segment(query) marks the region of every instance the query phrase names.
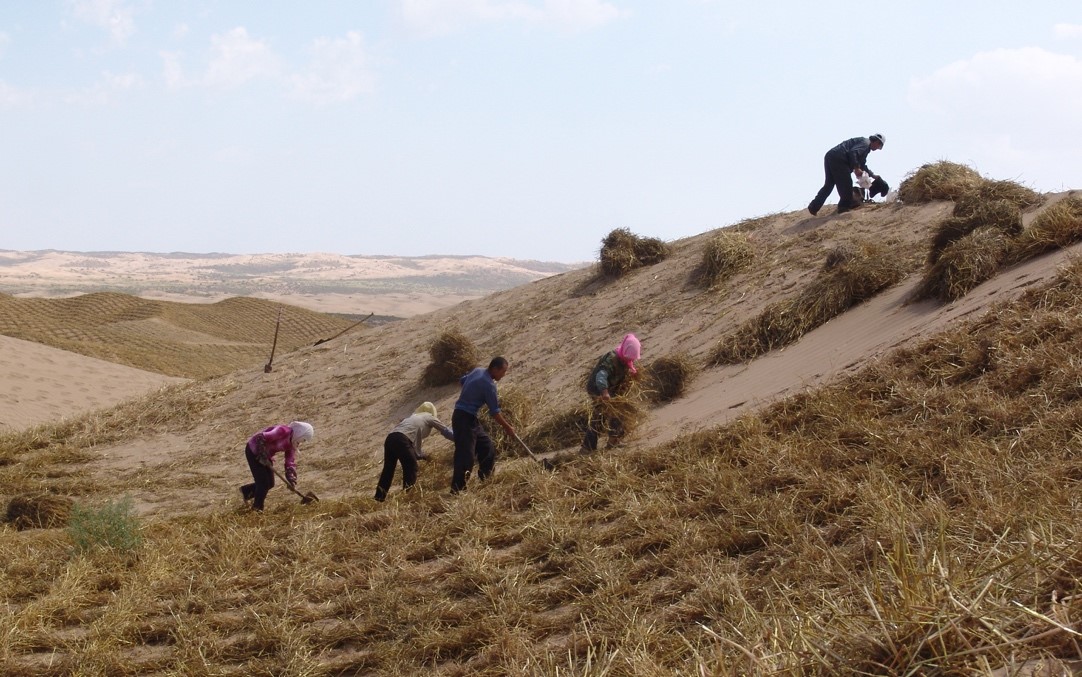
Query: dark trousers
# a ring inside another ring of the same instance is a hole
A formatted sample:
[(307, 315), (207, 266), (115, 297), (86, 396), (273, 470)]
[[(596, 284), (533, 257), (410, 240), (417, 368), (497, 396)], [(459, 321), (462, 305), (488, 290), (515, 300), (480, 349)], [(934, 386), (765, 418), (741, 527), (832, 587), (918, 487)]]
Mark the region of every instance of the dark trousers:
[(597, 450), (601, 433), (608, 429), (610, 446), (617, 444), (624, 433), (622, 422), (614, 417), (606, 417), (602, 401), (599, 397), (594, 397), (589, 422), (582, 446), (584, 450), (592, 452)]
[(407, 490), (416, 483), (418, 467), (418, 461), (414, 445), (408, 436), (400, 432), (392, 432), (384, 440), (384, 462), (383, 469), (378, 482), (374, 498), (378, 501), (384, 501), (391, 486), (398, 462), (402, 464), (403, 471), (403, 489)]
[(245, 499), (254, 499), (252, 509), (262, 511), (264, 507), (264, 502), (268, 492), (274, 486), (275, 480), (274, 474), (270, 467), (263, 464), (248, 446), (245, 447), (245, 455), (253, 477), (254, 482), (241, 487), (241, 491)]
[(463, 490), (476, 460), (478, 467), (478, 477), (483, 480), (492, 474), (495, 464), (495, 450), (491, 439), (477, 417), (464, 411), (455, 409), (452, 416), (452, 424), (455, 448), (451, 489), (453, 493)]
[(838, 214), (847, 211), (855, 207), (851, 170), (844, 156), (828, 152), (824, 158), (825, 183), (809, 206), (809, 210), (815, 214), (820, 210), (831, 193), (836, 187), (839, 195)]

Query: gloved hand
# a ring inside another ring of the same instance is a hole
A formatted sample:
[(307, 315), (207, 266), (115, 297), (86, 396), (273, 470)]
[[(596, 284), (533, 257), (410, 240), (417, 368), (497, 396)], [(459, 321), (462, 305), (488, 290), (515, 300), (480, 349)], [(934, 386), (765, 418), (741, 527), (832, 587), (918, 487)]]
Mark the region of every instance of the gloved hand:
[(441, 433), (447, 440), (454, 441), (453, 429), (447, 428), (449, 429), (441, 431)]
[(285, 473), (286, 480), (291, 484), (296, 485), (297, 481), (297, 474), (296, 469), (288, 468)]

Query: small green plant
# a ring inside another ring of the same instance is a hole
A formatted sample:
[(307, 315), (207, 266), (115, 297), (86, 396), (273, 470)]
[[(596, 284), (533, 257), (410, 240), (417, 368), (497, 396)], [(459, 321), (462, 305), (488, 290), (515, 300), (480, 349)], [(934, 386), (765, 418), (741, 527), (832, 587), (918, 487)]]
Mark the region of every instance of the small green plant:
[(135, 513), (133, 502), (129, 496), (116, 501), (110, 501), (99, 507), (90, 507), (77, 505), (73, 507), (68, 529), (69, 534), (78, 552), (87, 552), (98, 548), (129, 552), (135, 550), (141, 545), (142, 539), (138, 517)]

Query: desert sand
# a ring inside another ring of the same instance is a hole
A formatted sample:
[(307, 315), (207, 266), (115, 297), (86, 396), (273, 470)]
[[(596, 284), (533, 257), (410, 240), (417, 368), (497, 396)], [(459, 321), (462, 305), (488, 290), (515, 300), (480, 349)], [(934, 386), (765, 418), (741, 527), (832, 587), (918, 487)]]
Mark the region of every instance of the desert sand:
[(39, 424), (55, 422), (94, 410), (110, 407), (126, 400), (183, 380), (133, 368), (5, 336), (0, 336), (0, 380), (4, 385), (0, 395), (0, 432), (19, 430)]

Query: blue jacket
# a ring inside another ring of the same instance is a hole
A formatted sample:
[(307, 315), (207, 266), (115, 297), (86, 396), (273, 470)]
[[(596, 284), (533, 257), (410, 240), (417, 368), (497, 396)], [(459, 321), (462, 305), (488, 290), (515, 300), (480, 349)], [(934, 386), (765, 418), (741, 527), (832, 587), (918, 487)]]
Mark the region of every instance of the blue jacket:
[(463, 411), (475, 416), (479, 413), (481, 407), (487, 404), (490, 414), (500, 413), (496, 382), (488, 372), (486, 368), (479, 367), (472, 370), (460, 378), (462, 388), (454, 409)]

